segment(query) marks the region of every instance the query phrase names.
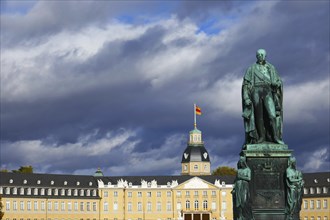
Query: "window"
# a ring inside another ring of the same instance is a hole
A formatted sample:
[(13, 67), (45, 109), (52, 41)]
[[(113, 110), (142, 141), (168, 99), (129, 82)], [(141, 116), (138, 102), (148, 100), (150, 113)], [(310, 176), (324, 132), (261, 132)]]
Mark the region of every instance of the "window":
[(167, 211), (171, 211), (172, 209), (172, 207), (171, 202), (167, 202)]
[(84, 211), (84, 202), (80, 202), (80, 211)]
[(176, 193), (177, 197), (181, 197), (181, 191), (177, 191)]
[(147, 211), (151, 212), (150, 211), (152, 210), (152, 206), (151, 202), (148, 202), (147, 205)]
[(90, 202), (86, 202), (86, 209), (87, 211), (91, 211), (91, 209)]
[(67, 191), (67, 195), (70, 196), (71, 196), (71, 189), (68, 189)]
[(82, 188), (80, 191), (80, 196), (84, 196), (84, 190)]
[(321, 209), (321, 202), (322, 201), (318, 200), (316, 202), (316, 207), (317, 209)]
[(207, 195), (207, 191), (203, 191), (203, 196), (206, 197)]
[(184, 165), (184, 171), (187, 171), (188, 166), (186, 165)]
[(310, 190), (310, 194), (314, 194), (315, 191), (314, 188), (311, 187)]
[(207, 200), (204, 200), (203, 203), (203, 209), (206, 210), (208, 209), (208, 204)]
[(212, 203), (212, 210), (216, 210), (216, 202), (214, 200)]
[(130, 202), (128, 202), (128, 212), (131, 212), (132, 210), (132, 203)]
[(194, 205), (195, 210), (198, 210), (199, 208), (199, 204), (198, 200), (195, 200)]
[(323, 193), (326, 193), (324, 194), (328, 193), (328, 188), (327, 187), (323, 187)]
[(140, 202), (138, 202), (138, 211), (142, 211), (142, 203)]
[(10, 201), (6, 201), (6, 211), (9, 211), (10, 209)]
[(20, 201), (20, 210), (22, 210), (23, 212), (24, 208), (24, 201)]
[(93, 196), (96, 196), (96, 190), (94, 188), (93, 192)]
[(30, 211), (31, 211), (31, 201), (27, 201), (27, 210)]
[(206, 165), (204, 165), (204, 171), (207, 171), (208, 170), (208, 166)]
[(86, 190), (86, 196), (90, 196), (90, 190)]
[(103, 207), (104, 211), (108, 211), (108, 202), (104, 202)]
[(132, 192), (128, 192), (128, 197), (132, 197)]
[(142, 192), (138, 192), (138, 197), (142, 197)]
[(157, 202), (157, 211), (161, 211), (161, 202)]
[(65, 194), (65, 189), (61, 189), (61, 195), (64, 196)]
[(216, 196), (216, 191), (212, 191), (212, 197)]
[(78, 202), (74, 202), (74, 211), (78, 211)]
[(194, 191), (194, 196), (198, 196), (198, 191)]
[(311, 200), (310, 203), (310, 209), (314, 209), (314, 200)]
[(17, 201), (13, 201), (13, 210), (16, 211), (17, 209)]
[(61, 211), (65, 211), (65, 202), (61, 202)]
[(57, 197), (58, 193), (58, 189), (55, 189), (54, 191), (54, 195), (56, 195)]
[(48, 195), (52, 195), (52, 190), (50, 189), (48, 189), (47, 193)]
[(24, 195), (24, 188), (20, 188), (20, 195)]
[(328, 220), (328, 217), (326, 216), (324, 216), (323, 220)]
[(3, 187), (0, 187), (0, 194), (3, 194)]
[(189, 197), (190, 195), (190, 191), (186, 191), (186, 196)]
[(316, 189), (317, 194), (320, 194), (321, 193), (321, 189), (322, 188), (318, 187)]
[(114, 202), (113, 206), (113, 210), (116, 211), (118, 210), (118, 203), (116, 202)]
[(45, 193), (45, 189), (42, 188), (40, 192), (41, 195), (44, 195)]
[(323, 202), (323, 208), (325, 209), (329, 208), (328, 207), (327, 199), (324, 199)]
[(308, 189), (306, 188), (304, 188), (304, 194), (308, 194)]
[(43, 201), (41, 201), (41, 211), (45, 211), (45, 202)]
[(226, 210), (227, 208), (226, 201), (223, 201), (222, 204), (222, 210)]
[(38, 188), (35, 188), (34, 191), (34, 195), (38, 195)]
[(116, 191), (114, 191), (114, 197), (118, 197), (118, 192)]
[(167, 197), (171, 197), (171, 191), (167, 191)]
[(68, 207), (68, 211), (72, 211), (72, 203), (70, 202), (68, 202), (67, 207)]
[(157, 193), (157, 197), (161, 197), (161, 192), (159, 190)]
[(308, 209), (308, 201), (306, 200), (304, 200), (304, 209)]
[(93, 202), (93, 210), (94, 212), (97, 211), (97, 203), (95, 202)]
[(10, 194), (10, 188), (8, 186), (6, 189), (6, 194)]
[(56, 200), (54, 203), (54, 210), (57, 211), (59, 210), (58, 202)]
[(13, 193), (15, 196), (17, 193), (17, 188), (15, 187), (14, 186), (12, 194)]
[(221, 194), (224, 198), (225, 197), (227, 193), (224, 191), (222, 191)]
[(189, 210), (190, 210), (190, 201), (188, 200), (186, 200), (186, 209)]
[(197, 171), (198, 169), (198, 165), (194, 165), (194, 170)]
[(31, 188), (28, 188), (27, 191), (27, 195), (31, 195)]
[(78, 196), (78, 190), (76, 189), (74, 189), (74, 196)]
[(177, 210), (181, 210), (182, 209), (181, 202), (177, 202)]
[(151, 192), (147, 192), (147, 197), (151, 197), (152, 193), (151, 195)]

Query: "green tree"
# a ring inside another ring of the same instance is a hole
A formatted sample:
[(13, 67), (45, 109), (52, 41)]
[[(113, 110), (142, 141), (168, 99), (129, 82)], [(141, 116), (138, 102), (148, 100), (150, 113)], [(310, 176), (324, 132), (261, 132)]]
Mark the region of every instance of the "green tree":
[(220, 175), (218, 176), (229, 175), (236, 176), (237, 172), (238, 171), (234, 168), (226, 166), (221, 166), (212, 171), (212, 175)]
[(30, 164), (30, 166), (22, 166), (17, 170), (12, 170), (13, 173), (33, 173), (33, 168)]
[(0, 172), (8, 173), (9, 171), (6, 169), (1, 169)]
[(4, 215), (4, 212), (2, 211), (3, 207), (2, 200), (2, 196), (0, 193), (0, 220), (2, 220)]

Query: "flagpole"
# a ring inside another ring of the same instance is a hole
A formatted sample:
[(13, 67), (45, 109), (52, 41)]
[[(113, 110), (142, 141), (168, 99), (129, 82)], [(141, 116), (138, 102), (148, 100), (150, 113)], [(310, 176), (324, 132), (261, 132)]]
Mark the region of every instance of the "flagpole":
[(194, 102), (194, 128), (196, 129), (197, 128), (196, 117), (196, 105)]

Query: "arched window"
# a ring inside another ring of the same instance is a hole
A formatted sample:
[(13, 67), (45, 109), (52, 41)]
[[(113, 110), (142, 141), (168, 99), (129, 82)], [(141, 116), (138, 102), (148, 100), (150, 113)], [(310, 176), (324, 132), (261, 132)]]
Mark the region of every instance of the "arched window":
[(206, 210), (207, 210), (208, 206), (208, 204), (207, 200), (204, 200), (203, 203), (203, 209)]
[(199, 208), (199, 204), (198, 200), (195, 200), (194, 205), (195, 210), (198, 210)]
[(17, 187), (13, 188), (13, 194), (16, 195), (17, 193), (17, 188), (15, 188)]
[(194, 165), (194, 170), (198, 170), (198, 165)]
[(186, 200), (186, 210), (190, 210), (190, 201), (188, 200)]

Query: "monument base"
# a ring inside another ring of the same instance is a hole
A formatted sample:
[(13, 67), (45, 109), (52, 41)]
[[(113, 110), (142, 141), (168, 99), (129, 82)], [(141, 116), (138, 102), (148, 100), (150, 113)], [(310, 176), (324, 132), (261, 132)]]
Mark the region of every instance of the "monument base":
[[(245, 145), (241, 153), (241, 156), (245, 157), (247, 165), (251, 170), (251, 179), (249, 183), (249, 187), (251, 199), (251, 206), (253, 215), (256, 220), (285, 220), (290, 219), (286, 214), (286, 170), (288, 167), (288, 161), (292, 154), (292, 150), (289, 150), (287, 145), (275, 144), (266, 144), (257, 144)], [(299, 215), (298, 218), (290, 218), (293, 219), (299, 219)]]

